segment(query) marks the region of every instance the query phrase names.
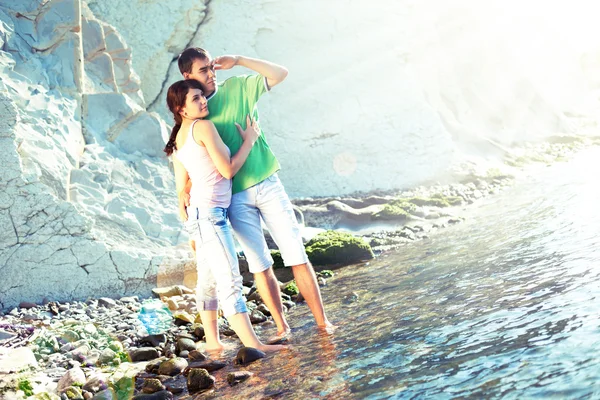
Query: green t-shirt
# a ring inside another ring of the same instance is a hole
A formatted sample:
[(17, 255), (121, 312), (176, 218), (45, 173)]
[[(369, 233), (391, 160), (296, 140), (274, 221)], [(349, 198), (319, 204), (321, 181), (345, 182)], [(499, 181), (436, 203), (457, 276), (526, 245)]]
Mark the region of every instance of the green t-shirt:
[[(219, 84), (216, 91), (208, 100), (209, 116), (206, 118), (212, 121), (224, 143), (229, 147), (232, 155), (236, 153), (244, 142), (234, 123), (239, 123), (242, 128), (246, 128), (246, 116), (249, 115), (259, 121), (257, 103), (261, 95), (267, 92), (265, 78), (260, 75), (245, 75), (232, 77)], [(280, 165), (267, 143), (261, 129), (261, 134), (252, 149), (246, 161), (233, 179), (232, 190), (233, 194), (240, 192), (264, 180), (280, 169)]]

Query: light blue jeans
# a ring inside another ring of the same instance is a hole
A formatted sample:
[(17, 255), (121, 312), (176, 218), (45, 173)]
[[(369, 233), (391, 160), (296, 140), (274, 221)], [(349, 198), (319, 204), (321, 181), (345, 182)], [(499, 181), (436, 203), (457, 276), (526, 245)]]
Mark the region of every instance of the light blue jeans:
[(203, 209), (187, 207), (188, 219), (184, 225), (185, 229), (196, 244), (197, 271), (198, 275), (196, 294), (197, 307), (199, 311), (217, 311), (219, 301), (225, 317), (248, 311), (242, 291), (242, 281), (231, 228), (227, 218), (227, 208), (215, 208)]

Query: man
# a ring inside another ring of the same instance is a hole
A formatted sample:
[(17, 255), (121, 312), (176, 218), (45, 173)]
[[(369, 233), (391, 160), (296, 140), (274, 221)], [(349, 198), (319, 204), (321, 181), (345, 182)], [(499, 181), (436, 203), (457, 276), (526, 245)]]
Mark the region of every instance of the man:
[[(260, 219), (262, 218), (279, 248), (286, 266), (291, 266), (298, 289), (305, 299), (319, 327), (329, 329), (333, 327), (325, 315), (320, 292), (313, 269), (306, 255), (301, 235), (291, 203), (276, 173), (280, 166), (261, 132), (244, 165), (234, 177), (232, 190), (233, 194), (229, 211), (229, 218), (237, 238), (243, 249), (260, 295), (270, 311), (277, 326), (277, 335), (268, 341), (273, 342), (287, 337), (290, 329), (284, 316), (279, 287), (272, 268), (273, 261), (262, 231)], [(185, 79), (195, 79), (200, 83), (208, 101), (209, 119), (214, 123), (220, 136), (233, 155), (243, 143), (235, 124), (245, 122), (248, 115), (258, 120), (257, 102), (260, 97), (287, 77), (288, 71), (283, 67), (266, 61), (240, 56), (223, 56), (212, 59), (207, 51), (200, 48), (189, 48), (180, 54), (178, 61), (179, 69)], [(240, 65), (255, 71), (257, 75), (236, 76), (217, 84), (216, 70), (226, 70)]]

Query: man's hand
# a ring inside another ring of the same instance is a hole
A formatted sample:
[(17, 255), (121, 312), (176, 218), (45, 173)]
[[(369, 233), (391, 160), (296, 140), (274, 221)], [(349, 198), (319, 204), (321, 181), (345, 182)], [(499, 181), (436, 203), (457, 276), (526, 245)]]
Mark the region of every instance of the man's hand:
[(237, 64), (239, 60), (239, 56), (224, 55), (225, 56), (220, 56), (215, 58), (213, 61), (213, 65), (215, 70), (225, 70), (230, 69), (236, 65), (238, 65)]
[(190, 203), (190, 197), (189, 193), (185, 192), (184, 192), (180, 194), (179, 199), (179, 209), (180, 217), (184, 222), (188, 220), (188, 216), (186, 208)]

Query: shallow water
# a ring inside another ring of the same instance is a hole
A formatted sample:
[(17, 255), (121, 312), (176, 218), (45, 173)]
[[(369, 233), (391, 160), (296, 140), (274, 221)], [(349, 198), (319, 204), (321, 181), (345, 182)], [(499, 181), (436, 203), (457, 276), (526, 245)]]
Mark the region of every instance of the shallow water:
[[(339, 328), (333, 335), (319, 334), (305, 304), (289, 312), (289, 320), (294, 329), (293, 349), (264, 359), (242, 368), (256, 373), (251, 380), (231, 388), (222, 383), (213, 391), (197, 397), (226, 396), (230, 398), (390, 398), (600, 398), (600, 197), (597, 174), (600, 169), (600, 149), (593, 149), (580, 154), (572, 161), (538, 169), (518, 179), (514, 186), (472, 208), (464, 223), (445, 229), (430, 239), (406, 246), (397, 253), (384, 256), (369, 264), (339, 270), (322, 291), (329, 316)], [(215, 373), (218, 381), (223, 382), (225, 371)], [(261, 333), (263, 337), (272, 332), (272, 328)]]

